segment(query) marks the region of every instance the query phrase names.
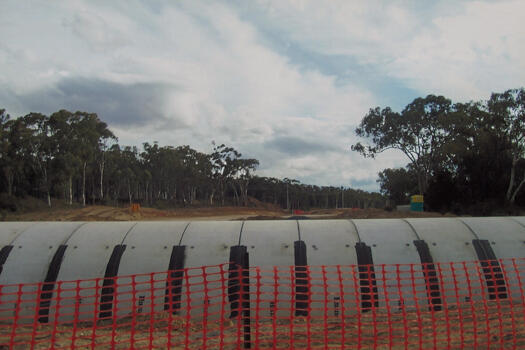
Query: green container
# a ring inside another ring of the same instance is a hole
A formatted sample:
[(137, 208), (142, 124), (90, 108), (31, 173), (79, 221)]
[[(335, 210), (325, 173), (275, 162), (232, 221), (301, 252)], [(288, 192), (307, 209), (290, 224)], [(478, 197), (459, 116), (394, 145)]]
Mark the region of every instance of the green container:
[(410, 205), (410, 210), (413, 211), (418, 212), (422, 212), (424, 207), (424, 203), (422, 202), (412, 202)]

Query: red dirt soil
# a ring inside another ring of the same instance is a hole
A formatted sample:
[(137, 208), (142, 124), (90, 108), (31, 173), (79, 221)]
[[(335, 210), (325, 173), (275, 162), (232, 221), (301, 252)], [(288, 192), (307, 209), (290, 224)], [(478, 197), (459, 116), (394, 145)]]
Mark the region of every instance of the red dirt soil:
[[(122, 208), (107, 206), (93, 205), (82, 208), (66, 208), (48, 209), (29, 212), (8, 214), (5, 218), (6, 221), (139, 221), (174, 220), (242, 220), (246, 219), (259, 220), (275, 220), (293, 217), (292, 213), (269, 204), (252, 202), (250, 207), (229, 207), (182, 208), (170, 209), (165, 210), (143, 207), (136, 212), (132, 212), (131, 208)], [(440, 217), (444, 215), (433, 212), (411, 212), (389, 211), (381, 209), (370, 209), (347, 208), (343, 209), (320, 209), (307, 211), (300, 215), (300, 218), (319, 219), (342, 219), (353, 218), (357, 219), (376, 218), (436, 217)], [(444, 216), (451, 216), (449, 213)]]

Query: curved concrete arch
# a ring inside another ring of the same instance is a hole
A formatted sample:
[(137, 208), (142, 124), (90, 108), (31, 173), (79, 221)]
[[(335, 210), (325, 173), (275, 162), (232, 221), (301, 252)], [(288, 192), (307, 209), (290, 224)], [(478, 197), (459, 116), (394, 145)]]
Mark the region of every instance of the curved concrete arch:
[(298, 221), (301, 235), (301, 240), (305, 242), (308, 252), (307, 256), (309, 265), (353, 265), (357, 264), (357, 258), (355, 249), (355, 245), (359, 240), (355, 227), (347, 220), (302, 220)]
[[(379, 294), (379, 305), (387, 306), (395, 310), (405, 305), (412, 305), (416, 298), (423, 300), (426, 296), (426, 289), (424, 285), (414, 286), (411, 281), (415, 278), (419, 280), (423, 280), (419, 254), (413, 243), (418, 238), (411, 226), (406, 222), (400, 219), (357, 219), (353, 221), (358, 229), (361, 241), (371, 247), (372, 255), (375, 266), (375, 273)], [(416, 264), (412, 269), (408, 264)], [(395, 267), (389, 264), (402, 264)]]
[(355, 219), (354, 222), (358, 230), (361, 241), (372, 247), (372, 252), (375, 264), (402, 264), (419, 263), (419, 256), (412, 242), (419, 238), (407, 223), (400, 219)]
[(524, 227), (525, 227), (525, 216), (516, 216), (518, 217), (514, 216), (516, 217), (508, 217), (511, 219), (517, 222)]
[(0, 284), (7, 284), (15, 278), (20, 283), (34, 283), (43, 282), (47, 272), (50, 262), (58, 247), (65, 244), (70, 235), (84, 223), (76, 222), (68, 222), (59, 224), (52, 222), (45, 222), (38, 225), (30, 227), (20, 234), (12, 243), (14, 248), (4, 266), (0, 279)]
[[(258, 266), (262, 267), (263, 273), (263, 285), (260, 290), (261, 294), (261, 299), (260, 306), (263, 310), (261, 317), (270, 317), (277, 307), (277, 317), (285, 316), (288, 312), (283, 310), (289, 310), (294, 307), (291, 302), (291, 296), (295, 291), (291, 290), (290, 283), (283, 283), (283, 285), (278, 287), (281, 293), (281, 298), (276, 305), (273, 299), (274, 288), (272, 285), (274, 282), (271, 270), (272, 266), (277, 266), (281, 267), (280, 272), (277, 277), (287, 281), (294, 278), (293, 270), (287, 268), (294, 265), (295, 255), (295, 242), (300, 240), (298, 231), (299, 227), (296, 220), (280, 220), (276, 221), (246, 221), (243, 228), (240, 243), (241, 246), (246, 246), (249, 257), (250, 266)], [(249, 272), (253, 273), (249, 278), (255, 278), (253, 270)]]
[(427, 243), (434, 262), (448, 262), (471, 261), (477, 261), (477, 256), (475, 250), (472, 245), (472, 240), (476, 238), (468, 228), (461, 222), (454, 218), (426, 218), (416, 219), (412, 218), (407, 220), (417, 232), (419, 237)]
[(502, 217), (482, 217), (478, 218), (461, 218), (476, 234), (478, 238), (489, 241), (498, 259), (521, 258), (525, 257), (525, 227), (521, 225), (513, 219)]
[(104, 277), (105, 270), (113, 249), (117, 245), (122, 244), (126, 235), (136, 224), (135, 222), (89, 222), (74, 233), (67, 242), (69, 248), (65, 254), (61, 269), (58, 276), (58, 281), (86, 280)]
[[(466, 286), (470, 285), (474, 289), (484, 288), (485, 283), (478, 270), (475, 265), (469, 264), (464, 273), (464, 266), (461, 265), (462, 262), (473, 262), (479, 260), (472, 241), (477, 238), (468, 225), (456, 218), (421, 218), (413, 219), (406, 219), (418, 233), (419, 237), (427, 244), (433, 262), (439, 263), (436, 273), (439, 283), (440, 296), (445, 304), (455, 304), (466, 299), (480, 300), (481, 295), (471, 296)], [(471, 276), (478, 276), (482, 278), (470, 279), (467, 284), (465, 273), (467, 273)], [(454, 274), (452, 274), (452, 268), (456, 268)], [(449, 263), (452, 265), (442, 264), (444, 263)]]
[[(413, 287), (410, 283), (413, 277), (423, 281), (420, 252), (415, 241), (425, 241), (433, 263), (457, 263), (481, 260), (476, 249), (491, 250), (498, 259), (525, 258), (525, 217), (503, 218), (433, 218), (395, 219), (242, 221), (150, 222), (95, 222), (81, 223), (55, 222), (49, 223), (35, 222), (3, 223), (0, 227), (0, 244), (9, 249), (0, 280), (4, 292), (7, 284), (43, 282), (60, 245), (64, 246), (62, 263), (57, 265), (54, 293), (59, 293), (63, 300), (58, 309), (61, 321), (73, 318), (72, 304), (80, 302), (81, 319), (92, 319), (98, 317), (95, 308), (81, 303), (95, 304), (95, 292), (100, 295), (102, 287), (114, 290), (112, 286), (103, 286), (106, 277), (127, 275), (190, 268), (189, 273), (169, 288), (162, 281), (167, 274), (159, 274), (154, 301), (156, 308), (165, 307), (166, 293), (182, 289), (181, 299), (170, 300), (170, 307), (184, 305), (187, 291), (192, 293), (192, 316), (197, 316), (206, 308), (211, 317), (218, 312), (217, 306), (222, 303), (224, 285), (233, 276), (228, 264), (234, 252), (243, 252), (252, 267), (259, 266), (266, 275), (262, 276), (266, 284), (261, 291), (262, 310), (271, 311), (273, 284), (272, 266), (284, 267), (278, 277), (285, 281), (278, 291), (291, 297), (280, 300), (279, 309), (293, 309), (291, 295), (299, 295), (298, 281), (308, 270), (294, 269), (293, 265), (311, 264), (310, 272), (312, 299), (308, 300), (315, 309), (316, 275), (320, 265), (339, 265), (343, 268), (352, 266), (354, 275), (359, 279), (362, 271), (357, 269), (356, 264), (367, 264), (358, 260), (358, 251), (365, 252), (376, 265), (375, 276), (380, 292), (379, 297), (382, 303), (391, 300), (390, 307), (397, 308), (407, 299), (425, 299), (427, 295), (424, 286)], [(468, 282), (472, 288), (490, 288), (491, 279), (486, 266), (470, 264), (477, 281), (466, 281), (464, 273), (451, 277), (450, 269), (437, 269), (445, 301), (456, 302), (450, 282), (455, 278), (456, 287), (466, 289)], [(119, 308), (128, 305), (130, 310), (138, 306), (125, 299), (126, 281), (118, 280), (125, 285), (117, 285)], [(516, 293), (517, 279), (525, 280), (525, 276), (511, 275), (509, 276), (511, 294)], [(202, 290), (203, 271), (200, 266), (206, 266), (208, 291)], [(401, 272), (401, 290), (397, 290), (397, 281), (391, 279)], [(335, 290), (329, 292), (334, 298), (333, 311), (339, 306)], [(364, 290), (349, 285), (347, 290), (363, 294)], [(359, 306), (345, 302), (345, 308), (357, 310)], [(75, 280), (84, 280), (77, 285), (83, 289), (77, 296)], [(147, 312), (148, 299), (140, 304), (143, 312)], [(504, 263), (500, 266), (506, 273), (513, 267)], [(404, 270), (404, 264), (414, 264), (411, 271)], [(296, 290), (291, 291), (290, 280), (296, 281)], [(56, 304), (52, 303), (50, 316), (54, 317)], [(381, 265), (401, 264), (398, 270), (392, 265), (383, 269)], [(94, 278), (102, 278), (97, 286), (94, 282)], [(184, 309), (174, 310), (184, 315)], [(336, 273), (328, 268), (327, 274)], [(172, 264), (174, 256), (177, 264)]]
[(36, 225), (41, 224), (36, 222), (2, 222), (0, 226), (0, 249), (8, 245), (12, 245), (14, 240), (23, 232), (29, 228)]
[(481, 218), (463, 218), (463, 220), (476, 234), (479, 239), (484, 241), (485, 246), (484, 250), (490, 250), (489, 254), (500, 260), (498, 265), (489, 269), (484, 269), (485, 280), (495, 280), (499, 286), (499, 290), (510, 292), (510, 296), (517, 300), (521, 300), (521, 290), (519, 282), (525, 280), (525, 271), (521, 271), (516, 268), (513, 258), (525, 258), (525, 227), (518, 221), (512, 218), (502, 217), (483, 217)]
[(293, 220), (278, 220), (276, 221), (246, 221), (244, 225), (241, 237), (240, 244), (247, 247), (250, 257), (250, 265), (263, 267), (274, 266), (290, 266), (294, 264), (294, 242), (300, 240), (298, 230), (297, 221)]
[(134, 228), (126, 237), (122, 243), (126, 246), (126, 250), (121, 258), (118, 275), (122, 276), (134, 274), (145, 274), (155, 272), (162, 272), (167, 271), (173, 246), (178, 246), (182, 238), (182, 234), (189, 223), (185, 222), (174, 221), (169, 223), (163, 222), (139, 222)]
[[(13, 249), (13, 244), (17, 237), (30, 228), (36, 225), (38, 223), (28, 222), (7, 222), (0, 225), (0, 275), (2, 274), (4, 265), (9, 257)], [(11, 283), (10, 281), (7, 283)]]
[(229, 262), (229, 248), (238, 244), (242, 222), (238, 221), (224, 221), (220, 222), (206, 221), (195, 221), (190, 224), (183, 236), (179, 244), (186, 247), (186, 260), (185, 267), (191, 268), (195, 267), (225, 264)]
[[(34, 294), (40, 293), (37, 283), (44, 282), (47, 273), (52, 260), (61, 245), (63, 245), (74, 231), (84, 224), (83, 223), (73, 222), (62, 223), (48, 222), (44, 222), (31, 226), (21, 233), (16, 238), (12, 243), (14, 247), (3, 267), (2, 273), (0, 275), (0, 285), (9, 284), (11, 280), (16, 280), (20, 283), (30, 284), (24, 288), (24, 292), (27, 293), (24, 297), (31, 300), (22, 303), (19, 313), (21, 319), (21, 323), (28, 323), (33, 322), (33, 317), (36, 304)], [(16, 302), (16, 295), (10, 294), (16, 292), (16, 287), (11, 287), (7, 286), (2, 288), (2, 308), (13, 308), (11, 303)]]
[[(191, 223), (182, 237), (181, 246), (185, 246), (185, 267), (198, 269), (188, 269), (188, 275), (184, 277), (184, 290), (182, 294), (182, 304), (192, 308), (190, 312), (192, 317), (202, 315), (205, 308), (207, 309), (207, 314), (212, 317), (220, 312), (220, 306), (222, 302), (222, 281), (227, 278), (228, 268), (227, 264), (230, 258), (230, 247), (238, 245), (242, 225), (242, 221), (224, 221), (220, 222), (206, 221), (197, 221)], [(186, 291), (191, 293), (191, 303), (186, 303), (187, 298)], [(210, 266), (205, 271), (197, 268), (201, 266)], [(208, 290), (204, 291), (204, 278), (208, 281), (206, 285)], [(187, 308), (180, 310), (182, 315), (186, 315)], [(203, 277), (204, 272), (211, 274)], [(225, 312), (230, 312), (227, 307)]]
[[(54, 293), (60, 293), (61, 301), (58, 306), (53, 300), (50, 310), (50, 317), (58, 317), (62, 321), (68, 321), (74, 319), (74, 310), (72, 306), (79, 302), (79, 319), (93, 319), (98, 312), (94, 305), (99, 302), (95, 296), (100, 295), (107, 266), (115, 247), (121, 245), (125, 237), (136, 224), (135, 222), (89, 222), (74, 233), (67, 242), (68, 248), (65, 253), (57, 279), (58, 283)], [(83, 290), (76, 296), (77, 282), (67, 282), (67, 281), (83, 280), (77, 284)], [(94, 279), (100, 279), (97, 284)]]
[[(174, 222), (139, 222), (125, 238), (123, 242), (126, 247), (119, 264), (118, 276), (126, 276), (137, 274), (133, 279), (128, 277), (119, 277), (119, 284), (116, 295), (118, 304), (119, 316), (132, 313), (134, 307), (136, 313), (149, 313), (152, 302), (151, 290), (155, 290), (153, 301), (156, 311), (164, 310), (163, 303), (165, 295), (164, 288), (170, 261), (174, 246), (178, 246), (182, 238), (183, 233), (188, 226), (188, 222), (172, 221)], [(162, 272), (154, 275), (154, 281), (150, 280), (149, 273)], [(135, 305), (131, 302), (135, 293)]]
[[(358, 289), (358, 282), (353, 280), (344, 280), (343, 295), (341, 295), (341, 289), (336, 284), (325, 289), (323, 285), (323, 277), (333, 280), (337, 280), (339, 272), (351, 276), (352, 273), (350, 265), (358, 264), (355, 246), (359, 239), (355, 226), (348, 220), (298, 220), (301, 238), (306, 244), (308, 264), (316, 267), (310, 269), (309, 275), (311, 286), (309, 291), (311, 295), (310, 306), (313, 315), (323, 315), (324, 307), (325, 293), (328, 293), (329, 301), (331, 307), (329, 316), (336, 316), (344, 311), (345, 317), (355, 314), (358, 309), (356, 301), (360, 298), (352, 296)], [(338, 270), (332, 265), (341, 265)], [(318, 266), (324, 266), (324, 277), (322, 269)]]

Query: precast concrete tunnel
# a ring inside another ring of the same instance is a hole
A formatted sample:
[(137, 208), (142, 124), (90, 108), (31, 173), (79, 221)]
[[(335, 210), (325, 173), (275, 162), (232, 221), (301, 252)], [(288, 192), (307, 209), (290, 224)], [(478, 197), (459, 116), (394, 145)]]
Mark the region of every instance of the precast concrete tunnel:
[[(125, 297), (132, 287), (124, 282), (130, 275), (143, 274), (134, 278), (141, 309), (147, 307), (152, 299), (165, 297), (167, 271), (179, 271), (184, 268), (218, 265), (234, 262), (244, 267), (295, 266), (296, 292), (308, 287), (300, 281), (307, 273), (300, 266), (341, 266), (356, 265), (362, 267), (373, 264), (430, 264), (444, 262), (480, 261), (496, 259), (525, 258), (525, 217), (484, 217), (480, 218), (422, 218), (398, 219), (310, 220), (246, 221), (220, 221), (104, 222), (5, 222), (0, 225), (0, 275), (1, 297), (0, 313), (12, 312), (16, 297), (16, 284), (29, 284), (25, 293), (32, 291), (40, 295), (39, 304), (28, 302), (18, 311), (29, 316), (38, 309), (40, 322), (46, 322), (55, 312), (53, 295), (58, 281), (75, 281), (83, 289), (77, 296), (74, 289), (62, 292), (60, 309), (64, 311), (80, 298), (79, 311), (81, 315), (93, 314), (95, 305), (119, 302), (118, 316), (125, 316), (136, 301)], [(467, 281), (474, 287), (511, 297), (522, 298), (517, 283), (505, 286), (503, 280), (494, 280), (494, 273), (483, 276), (485, 280)], [(369, 291), (379, 285), (376, 303), (380, 305), (387, 303), (383, 293), (388, 293), (390, 286), (380, 276), (387, 272), (376, 270), (374, 285), (369, 285)], [(102, 292), (108, 285), (96, 285), (94, 279), (101, 278), (104, 283), (117, 276), (122, 276), (114, 290), (115, 300)], [(148, 273), (164, 271), (164, 279), (155, 283), (154, 296), (147, 284), (139, 283), (150, 279)], [(408, 285), (395, 293), (407, 294), (407, 301), (415, 293), (427, 293), (424, 285), (415, 287)], [(423, 275), (422, 268), (414, 272), (418, 277), (437, 280), (444, 277), (435, 273)], [(361, 301), (347, 300), (348, 310), (355, 309), (356, 305), (367, 306), (367, 301), (364, 297)], [(179, 278), (170, 286), (179, 291), (184, 287), (185, 279)], [(362, 283), (344, 285), (344, 290), (363, 290)], [(296, 299), (297, 303), (316, 303), (315, 292), (310, 300), (302, 300), (299, 294)], [(187, 297), (183, 292), (174, 302), (182, 305)], [(71, 318), (71, 313), (63, 312), (62, 321)], [(432, 291), (435, 300), (439, 300), (439, 290)], [(321, 288), (316, 280), (308, 288)], [(112, 311), (100, 308), (101, 316)], [(395, 269), (393, 265), (387, 265), (382, 269)], [(255, 278), (251, 269), (248, 278)], [(516, 278), (525, 280), (525, 276), (512, 276)], [(164, 307), (160, 302), (155, 308)]]

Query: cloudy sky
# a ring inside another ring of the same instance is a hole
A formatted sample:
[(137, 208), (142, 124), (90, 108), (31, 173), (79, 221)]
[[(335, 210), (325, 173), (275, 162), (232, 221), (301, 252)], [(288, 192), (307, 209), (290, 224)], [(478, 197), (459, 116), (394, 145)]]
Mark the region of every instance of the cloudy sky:
[(355, 1), (347, 0), (173, 1), (169, 0), (83, 1), (49, 1), (1, 0), (0, 5), (0, 108), (6, 108), (13, 117), (33, 111), (51, 113), (62, 108), (95, 112), (108, 123), (122, 144), (140, 145), (144, 142), (158, 141), (162, 145), (189, 145), (201, 151), (210, 152), (212, 140), (235, 147), (245, 156), (260, 159), (259, 175), (295, 178), (306, 183), (349, 186), (376, 191), (377, 172), (384, 168), (404, 165), (407, 161), (397, 152), (386, 153), (374, 160), (364, 159), (348, 149), (357, 140), (352, 131), (371, 106), (388, 106), (400, 110), (415, 98), (429, 94), (442, 94), (456, 101), (487, 99), (490, 93), (523, 86), (525, 81), (525, 26), (522, 21), (525, 10), (525, 1)]

